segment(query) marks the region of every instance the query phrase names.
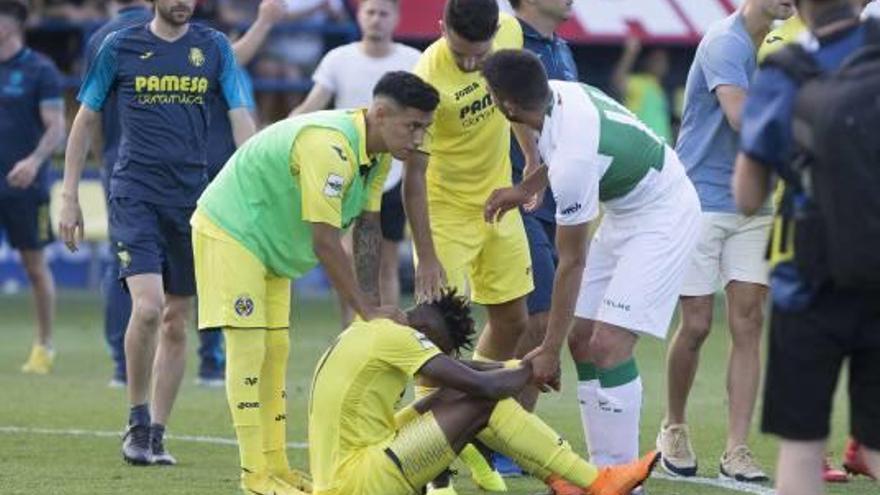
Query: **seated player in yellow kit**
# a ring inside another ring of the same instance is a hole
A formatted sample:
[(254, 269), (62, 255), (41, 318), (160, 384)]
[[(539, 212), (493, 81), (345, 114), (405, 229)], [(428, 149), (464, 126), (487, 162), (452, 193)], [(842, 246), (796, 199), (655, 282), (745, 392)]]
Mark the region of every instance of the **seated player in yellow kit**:
[[(495, 106), (479, 71), (482, 61), (497, 49), (523, 47), (523, 34), (519, 22), (512, 16), (500, 13), (495, 0), (447, 0), (441, 24), (443, 36), (426, 49), (413, 71), (439, 90), (440, 101), (424, 152), (414, 154), (406, 163), (403, 182), (404, 203), (411, 226), (418, 260), (416, 268), (416, 301), (433, 300), (443, 280), (487, 309), (488, 322), (479, 339), (474, 356), (478, 360), (502, 361), (513, 358), (521, 335), (525, 333), (528, 323), (526, 297), (534, 288), (528, 242), (519, 211), (494, 226), (482, 221), (482, 208), (493, 189), (511, 186), (510, 142), (511, 126)], [(468, 447), (461, 455), (477, 484), (488, 491), (507, 491), (504, 482), (486, 463), (474, 448)], [(526, 157), (526, 167), (536, 166), (538, 160), (534, 140), (514, 129)], [(446, 479), (440, 479), (429, 488), (429, 493), (451, 495), (455, 493)], [(417, 388), (417, 397), (428, 392)]]
[[(241, 455), (241, 487), (246, 493), (282, 495), (299, 494), (311, 488), (305, 478), (289, 469), (285, 450), (286, 410), (285, 379), (289, 349), (290, 279), (297, 278), (321, 262), (334, 287), (362, 319), (391, 318), (405, 322), (404, 314), (396, 307), (379, 307), (378, 281), (380, 234), (378, 212), (389, 161), (380, 154), (387, 152), (402, 160), (420, 145), (438, 102), (437, 91), (410, 72), (389, 72), (375, 86), (370, 109), (319, 112), (281, 121), (253, 136), (234, 155), (200, 199), (192, 223), (199, 310), (199, 328), (224, 327), (227, 356), (227, 395)], [(347, 258), (340, 242), (341, 231), (354, 222), (355, 268)]]
[[(448, 289), (434, 302), (420, 304), (407, 312), (408, 327), (383, 319), (354, 323), (335, 340), (319, 361), (313, 378), (309, 411), (310, 461), (315, 495), (401, 495), (421, 493), (422, 488), (450, 465), (464, 445), (476, 438), (497, 451), (510, 456), (533, 475), (546, 481), (557, 493), (575, 495), (627, 495), (649, 476), (659, 456), (654, 451), (635, 463), (598, 469), (580, 458), (561, 437), (536, 416), (526, 411), (512, 398), (531, 382), (531, 363), (468, 363), (454, 359), (462, 348), (469, 348), (474, 326), (467, 300)], [(426, 377), (439, 386), (438, 390), (395, 413), (395, 407), (413, 376)]]

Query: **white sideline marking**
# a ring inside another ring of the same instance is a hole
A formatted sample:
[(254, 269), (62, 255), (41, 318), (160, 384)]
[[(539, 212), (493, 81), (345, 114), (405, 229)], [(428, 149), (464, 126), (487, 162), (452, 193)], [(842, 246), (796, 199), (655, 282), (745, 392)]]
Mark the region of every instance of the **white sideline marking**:
[[(0, 433), (15, 434), (33, 434), (46, 435), (79, 436), (110, 438), (122, 438), (123, 432), (86, 430), (76, 429), (58, 429), (38, 428), (7, 426), (0, 426)], [(234, 446), (238, 444), (235, 439), (219, 437), (202, 436), (178, 435), (168, 434), (165, 438), (176, 441), (222, 445), (229, 445)], [(294, 449), (307, 449), (307, 443), (299, 442), (291, 442), (286, 445)]]
[(675, 477), (664, 473), (654, 472), (650, 478), (668, 481), (689, 483), (720, 488), (738, 492), (759, 495), (776, 495), (776, 490), (758, 485), (745, 483), (718, 478), (696, 477)]
[[(663, 473), (655, 472), (651, 478), (668, 481), (688, 483), (725, 489), (737, 492), (755, 495), (776, 495), (775, 490), (761, 486), (720, 479), (714, 479), (702, 477), (685, 478), (681, 477), (673, 477)], [(114, 431), (103, 431), (76, 429), (59, 429), (7, 426), (0, 426), (0, 433), (11, 434), (50, 435), (84, 437), (113, 438), (118, 439), (122, 437), (122, 432)], [(170, 434), (165, 437), (170, 440), (185, 442), (235, 446), (237, 443), (235, 439), (229, 438), (206, 436), (176, 435)], [(290, 448), (301, 450), (307, 448), (309, 444), (302, 442), (291, 442), (286, 445)]]

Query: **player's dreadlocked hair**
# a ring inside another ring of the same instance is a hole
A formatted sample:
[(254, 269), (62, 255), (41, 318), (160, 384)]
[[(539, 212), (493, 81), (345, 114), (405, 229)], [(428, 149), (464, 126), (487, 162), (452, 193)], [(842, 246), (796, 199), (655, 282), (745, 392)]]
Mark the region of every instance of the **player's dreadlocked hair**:
[(448, 288), (442, 290), (440, 299), (429, 304), (439, 312), (445, 323), (455, 354), (460, 354), (461, 350), (471, 350), (473, 346), (472, 339), (475, 333), (475, 323), (471, 316), (470, 303), (466, 297), (458, 295), (455, 288)]

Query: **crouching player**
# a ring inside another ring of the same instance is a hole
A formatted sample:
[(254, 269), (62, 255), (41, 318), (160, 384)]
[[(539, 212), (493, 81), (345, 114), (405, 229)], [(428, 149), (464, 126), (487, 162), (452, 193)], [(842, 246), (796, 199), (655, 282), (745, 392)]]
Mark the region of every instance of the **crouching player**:
[[(531, 363), (510, 362), (506, 367), (496, 363), (468, 363), (455, 359), (462, 348), (470, 348), (474, 325), (467, 300), (447, 289), (438, 301), (417, 305), (407, 313), (409, 327), (384, 319), (354, 323), (341, 334), (321, 358), (314, 375), (309, 408), (310, 461), (315, 495), (389, 495), (417, 493), (450, 465), (464, 446), (476, 438), (494, 450), (508, 455), (559, 493), (578, 495), (624, 495), (642, 483), (650, 474), (658, 455), (652, 452), (635, 463), (598, 469), (580, 458), (556, 432), (512, 399), (532, 381)], [(440, 386), (435, 392), (394, 414), (395, 407), (413, 376), (423, 377)]]
[[(259, 132), (238, 150), (201, 197), (192, 220), (200, 328), (223, 327), (227, 354), (227, 395), (239, 446), (242, 490), (250, 494), (297, 495), (311, 487), (299, 472), (290, 470), (285, 449), (286, 422), (285, 381), (289, 351), (290, 279), (298, 278), (321, 262), (333, 285), (362, 320), (389, 318), (406, 321), (398, 307), (378, 307), (380, 244), (379, 208), (389, 161), (382, 156), (388, 153), (403, 160), (421, 145), (439, 98), (434, 88), (408, 72), (389, 72), (376, 84), (370, 108), (321, 112), (281, 121)], [(348, 261), (340, 240), (343, 230), (352, 224), (353, 228), (355, 267)]]

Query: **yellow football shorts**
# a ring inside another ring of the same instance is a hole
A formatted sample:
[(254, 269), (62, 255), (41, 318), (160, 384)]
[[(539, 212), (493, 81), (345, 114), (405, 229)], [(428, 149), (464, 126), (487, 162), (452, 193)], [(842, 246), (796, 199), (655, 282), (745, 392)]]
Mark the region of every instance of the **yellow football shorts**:
[(202, 329), (219, 327), (237, 329), (284, 329), (289, 328), (291, 288), (289, 279), (272, 275), (260, 261), (236, 240), (215, 224), (202, 211), (196, 210), (191, 222), (192, 227), (195, 272), (198, 300), (198, 327)]
[(534, 288), (529, 247), (521, 216), (518, 210), (508, 212), (499, 223), (491, 224), (485, 222), (481, 210), (467, 210), (433, 203), (430, 207), (432, 236), (438, 257), (446, 273), (448, 284), (463, 293), (470, 293), (471, 300), (480, 304), (502, 304), (529, 294)]
[(412, 419), (404, 423), (391, 440), (358, 451), (345, 460), (337, 471), (338, 487), (330, 493), (337, 495), (407, 495), (421, 493), (420, 489), (451, 465), (457, 455), (451, 449), (444, 434), (432, 413), (428, 412), (422, 415), (414, 414), (408, 416)]

